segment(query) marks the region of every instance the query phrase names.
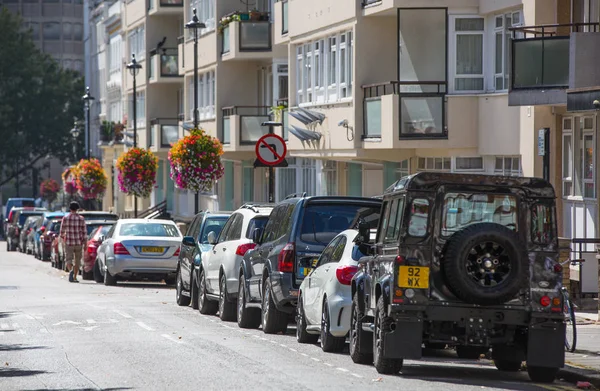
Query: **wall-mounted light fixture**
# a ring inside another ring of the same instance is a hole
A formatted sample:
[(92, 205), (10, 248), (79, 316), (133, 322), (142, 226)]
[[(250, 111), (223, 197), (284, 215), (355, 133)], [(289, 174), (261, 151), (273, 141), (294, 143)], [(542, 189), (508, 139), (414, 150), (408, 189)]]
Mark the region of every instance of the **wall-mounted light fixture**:
[(344, 119), (338, 123), (338, 126), (347, 128), (346, 129), (347, 135), (347, 140), (349, 141), (353, 141), (354, 139), (354, 132), (352, 128), (350, 127), (347, 119)]

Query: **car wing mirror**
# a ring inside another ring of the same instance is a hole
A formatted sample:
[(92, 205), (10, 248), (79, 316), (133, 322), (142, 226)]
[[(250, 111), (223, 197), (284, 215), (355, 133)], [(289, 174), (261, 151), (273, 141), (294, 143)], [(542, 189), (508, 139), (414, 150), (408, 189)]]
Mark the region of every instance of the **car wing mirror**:
[(207, 240), (209, 244), (214, 245), (217, 243), (217, 237), (215, 232), (214, 231), (210, 231), (207, 236)]
[(189, 236), (185, 236), (182, 241), (182, 244), (185, 246), (192, 247), (196, 245), (196, 242), (194, 238)]
[(261, 242), (263, 230), (262, 228), (255, 228), (252, 233), (252, 238), (253, 242), (257, 244), (261, 244)]

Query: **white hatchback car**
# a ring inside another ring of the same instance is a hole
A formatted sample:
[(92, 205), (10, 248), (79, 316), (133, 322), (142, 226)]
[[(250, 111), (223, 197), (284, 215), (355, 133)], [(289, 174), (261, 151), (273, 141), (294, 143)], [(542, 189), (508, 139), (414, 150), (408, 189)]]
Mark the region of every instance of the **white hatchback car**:
[(352, 296), (351, 289), (351, 281), (358, 268), (358, 260), (365, 255), (360, 252), (359, 248), (354, 241), (359, 232), (353, 229), (349, 229), (342, 232), (331, 241), (321, 254), (314, 268), (301, 284), (297, 309), (297, 340), (301, 343), (315, 343), (320, 338), (321, 348), (327, 352), (338, 352), (344, 349), (346, 337), (350, 329)]
[(232, 321), (236, 319), (236, 304), (239, 285), (240, 267), (242, 259), (246, 252), (252, 249), (256, 246), (252, 239), (254, 230), (264, 227), (274, 206), (269, 204), (264, 205), (254, 204), (245, 204), (231, 215), (217, 238), (212, 231), (208, 236), (208, 241), (213, 247), (208, 251), (202, 252), (202, 260), (199, 275), (199, 307), (201, 312), (210, 314), (210, 301), (218, 301), (218, 307), (220, 318), (226, 321)]
[(174, 222), (169, 220), (149, 219), (122, 219), (117, 222), (104, 237), (100, 238), (101, 244), (97, 251), (97, 257), (93, 271), (95, 281), (107, 285), (115, 285), (118, 279), (140, 279), (163, 280), (170, 285), (175, 285), (178, 259), (182, 237), (180, 230)]

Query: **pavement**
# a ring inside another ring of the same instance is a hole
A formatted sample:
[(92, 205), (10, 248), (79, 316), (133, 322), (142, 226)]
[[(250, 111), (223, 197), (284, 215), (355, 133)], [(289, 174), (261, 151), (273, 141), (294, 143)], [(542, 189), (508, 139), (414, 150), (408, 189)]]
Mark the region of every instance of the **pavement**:
[[(0, 245), (0, 390), (230, 390), (234, 389), (253, 390), (446, 390), (574, 390), (576, 378), (547, 385), (530, 383), (526, 372), (504, 373), (497, 371), (489, 360), (459, 360), (453, 351), (431, 352), (420, 361), (406, 361), (402, 374), (395, 376), (379, 375), (372, 366), (353, 364), (346, 351), (340, 354), (326, 354), (316, 345), (296, 344), (294, 328), (291, 324), (286, 335), (264, 335), (261, 330), (241, 330), (235, 323), (223, 322), (214, 316), (205, 316), (190, 308), (176, 306), (174, 289), (158, 284), (122, 283), (110, 288), (90, 281), (73, 284), (68, 282), (66, 273), (50, 268), (49, 264), (20, 253), (8, 253)], [(581, 346), (592, 346), (600, 338), (595, 328), (582, 326), (580, 334)]]

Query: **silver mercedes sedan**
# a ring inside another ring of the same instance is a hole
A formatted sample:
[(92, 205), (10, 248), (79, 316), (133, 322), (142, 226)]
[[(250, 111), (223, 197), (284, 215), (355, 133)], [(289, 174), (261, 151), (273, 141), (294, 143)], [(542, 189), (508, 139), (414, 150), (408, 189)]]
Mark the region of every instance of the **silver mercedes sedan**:
[(100, 245), (97, 251), (97, 257), (93, 271), (95, 281), (107, 285), (115, 285), (118, 280), (149, 280), (158, 281), (163, 280), (169, 285), (174, 285), (176, 281), (176, 271), (182, 235), (176, 224), (169, 220), (139, 219), (122, 219), (117, 222), (104, 237), (100, 237)]

